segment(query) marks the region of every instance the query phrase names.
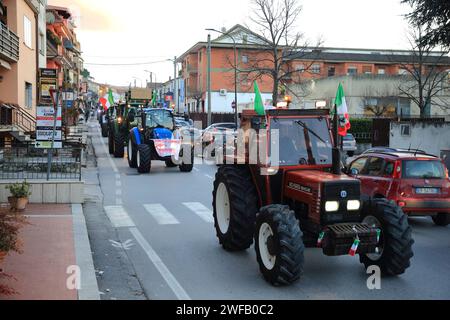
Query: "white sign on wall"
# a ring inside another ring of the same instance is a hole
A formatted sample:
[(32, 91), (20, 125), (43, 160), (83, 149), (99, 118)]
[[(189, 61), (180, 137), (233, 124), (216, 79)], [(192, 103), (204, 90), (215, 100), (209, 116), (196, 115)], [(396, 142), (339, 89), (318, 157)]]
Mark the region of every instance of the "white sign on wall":
[(55, 142), (53, 147), (56, 149), (62, 148), (62, 110), (59, 106), (56, 119), (56, 129), (54, 132), (55, 124), (55, 111), (53, 107), (43, 106), (37, 106), (36, 127), (36, 148), (40, 148), (45, 149), (52, 148), (52, 143), (53, 137)]

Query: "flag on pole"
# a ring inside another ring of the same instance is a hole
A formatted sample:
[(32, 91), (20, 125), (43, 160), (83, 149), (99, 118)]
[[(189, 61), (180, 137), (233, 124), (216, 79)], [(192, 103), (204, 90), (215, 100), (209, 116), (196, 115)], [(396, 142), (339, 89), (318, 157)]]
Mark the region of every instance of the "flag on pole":
[(254, 105), (254, 109), (258, 115), (263, 116), (265, 115), (265, 109), (262, 98), (261, 93), (258, 86), (257, 82), (255, 80), (254, 85), (255, 96)]
[(113, 93), (111, 89), (109, 89), (108, 96), (108, 101), (111, 107), (112, 106), (115, 104)]
[(152, 105), (155, 106), (156, 106), (157, 100), (157, 93), (154, 89), (152, 96)]
[(99, 99), (99, 101), (101, 104), (105, 112), (106, 111), (108, 110), (107, 101), (106, 99), (102, 97), (102, 98)]
[(335, 102), (337, 109), (339, 120), (338, 132), (340, 136), (345, 136), (347, 135), (347, 131), (351, 129), (351, 127), (349, 115), (344, 90), (342, 85), (340, 82), (338, 89)]

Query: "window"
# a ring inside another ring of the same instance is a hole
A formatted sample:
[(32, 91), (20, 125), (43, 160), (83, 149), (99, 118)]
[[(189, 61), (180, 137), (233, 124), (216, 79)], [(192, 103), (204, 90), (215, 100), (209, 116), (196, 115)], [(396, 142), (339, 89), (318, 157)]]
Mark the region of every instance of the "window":
[(401, 135), (404, 136), (409, 136), (407, 137), (411, 136), (411, 126), (409, 125), (401, 125)]
[(382, 174), (382, 170), (384, 165), (384, 160), (381, 158), (377, 158), (375, 157), (370, 159), (367, 170), (367, 175), (372, 176), (379, 176)]
[(242, 63), (247, 64), (249, 60), (247, 55), (243, 55), (242, 58)]
[(296, 71), (300, 72), (304, 72), (305, 70), (305, 66), (302, 64), (300, 64), (296, 66)]
[(403, 178), (416, 179), (445, 179), (445, 173), (443, 164), (439, 161), (420, 161), (412, 160), (410, 161), (404, 161), (403, 164), (404, 169), (403, 172)]
[(32, 108), (32, 95), (33, 97), (32, 88), (32, 84), (27, 82), (25, 84), (25, 104), (26, 108)]
[(336, 71), (335, 67), (329, 67), (328, 70), (328, 77), (332, 77), (335, 76)]
[(320, 74), (321, 70), (321, 66), (318, 64), (313, 64), (311, 68), (311, 72), (315, 74)]
[(370, 66), (363, 66), (363, 69), (362, 70), (364, 74), (372, 74), (372, 67)]
[(365, 169), (366, 163), (368, 158), (360, 158), (353, 163), (350, 168), (350, 171), (354, 169), (356, 169), (361, 175), (364, 171), (364, 167)]
[(385, 69), (383, 68), (379, 68), (378, 71), (379, 76), (380, 75), (384, 75), (385, 73)]
[(31, 49), (32, 49), (32, 27), (31, 20), (24, 16), (24, 41), (25, 45)]
[(357, 75), (358, 73), (358, 71), (356, 67), (349, 67), (347, 72), (349, 76), (350, 75)]
[(399, 75), (407, 75), (409, 74), (408, 70), (404, 69), (405, 68), (400, 68), (398, 72)]

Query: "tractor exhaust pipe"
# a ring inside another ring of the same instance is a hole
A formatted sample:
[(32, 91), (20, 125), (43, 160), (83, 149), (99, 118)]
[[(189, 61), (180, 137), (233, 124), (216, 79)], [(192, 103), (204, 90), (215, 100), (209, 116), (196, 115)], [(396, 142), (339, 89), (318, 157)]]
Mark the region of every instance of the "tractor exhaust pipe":
[(334, 108), (333, 129), (333, 135), (334, 143), (332, 155), (333, 166), (332, 168), (333, 174), (340, 175), (342, 174), (341, 165), (340, 166), (341, 160), (341, 153), (339, 148), (338, 145), (339, 138), (338, 133), (338, 120), (337, 105), (335, 104)]

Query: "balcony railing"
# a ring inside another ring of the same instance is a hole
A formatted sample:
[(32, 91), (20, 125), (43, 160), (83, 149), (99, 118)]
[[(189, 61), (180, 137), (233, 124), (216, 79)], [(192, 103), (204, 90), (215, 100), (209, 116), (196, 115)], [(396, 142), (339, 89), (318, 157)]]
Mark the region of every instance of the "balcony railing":
[(10, 62), (17, 62), (19, 59), (19, 37), (7, 27), (7, 26), (0, 22), (0, 57)]

